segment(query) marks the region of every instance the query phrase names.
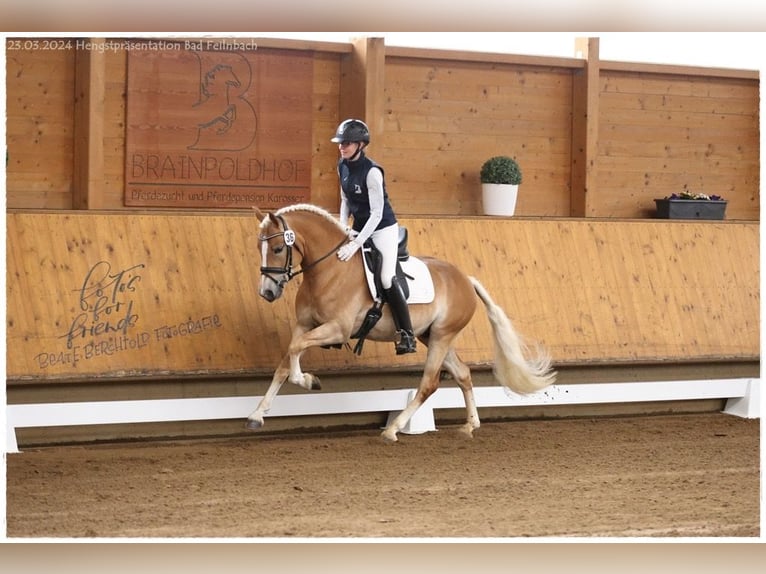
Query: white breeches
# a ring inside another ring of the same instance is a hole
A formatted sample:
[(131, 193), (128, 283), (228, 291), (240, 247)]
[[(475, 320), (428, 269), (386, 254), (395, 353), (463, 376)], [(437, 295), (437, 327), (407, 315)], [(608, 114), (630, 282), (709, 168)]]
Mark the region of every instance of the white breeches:
[(381, 281), (383, 288), (387, 289), (391, 287), (393, 277), (395, 276), (398, 250), (399, 228), (398, 223), (393, 225), (377, 230), (372, 234), (371, 238), (374, 244), (382, 254)]

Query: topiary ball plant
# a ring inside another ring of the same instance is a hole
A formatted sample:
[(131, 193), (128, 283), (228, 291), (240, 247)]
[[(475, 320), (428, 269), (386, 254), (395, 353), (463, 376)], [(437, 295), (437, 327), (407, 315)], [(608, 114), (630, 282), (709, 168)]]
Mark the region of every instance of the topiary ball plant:
[(480, 176), (481, 183), (504, 184), (519, 185), (522, 181), (522, 174), (519, 166), (515, 159), (505, 156), (496, 156), (487, 160), (481, 167)]

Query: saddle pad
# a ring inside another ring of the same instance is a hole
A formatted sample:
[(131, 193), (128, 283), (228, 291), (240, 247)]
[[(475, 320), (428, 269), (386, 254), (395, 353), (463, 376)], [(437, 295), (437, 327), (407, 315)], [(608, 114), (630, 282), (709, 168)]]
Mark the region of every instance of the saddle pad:
[[(433, 282), (429, 269), (423, 261), (410, 255), (407, 260), (399, 262), (403, 271), (406, 275), (410, 293), (407, 301), (409, 304), (430, 303), (434, 300), (435, 294)], [(376, 295), (376, 291), (373, 273), (368, 266), (363, 264), (369, 289), (373, 299)]]

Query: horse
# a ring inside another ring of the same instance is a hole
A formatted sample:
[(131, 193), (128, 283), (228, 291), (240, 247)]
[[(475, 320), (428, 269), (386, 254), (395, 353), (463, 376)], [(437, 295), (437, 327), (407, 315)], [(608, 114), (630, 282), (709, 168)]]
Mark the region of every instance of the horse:
[[(301, 371), (300, 359), (305, 350), (317, 346), (328, 347), (345, 345), (359, 328), (374, 301), (367, 284), (360, 250), (347, 262), (340, 261), (335, 253), (348, 239), (344, 226), (336, 217), (318, 206), (307, 204), (295, 204), (267, 213), (253, 207), (260, 224), (258, 240), (262, 262), (259, 295), (270, 303), (279, 300), (288, 281), (301, 273), (303, 277), (295, 299), (296, 322), (287, 351), (275, 371), (270, 385), (257, 407), (248, 417), (245, 428), (256, 430), (263, 426), (264, 418), (283, 383), (287, 381), (309, 390), (321, 390), (318, 376)], [(539, 346), (532, 354), (507, 316), (476, 278), (467, 276), (452, 264), (433, 257), (419, 257), (429, 269), (434, 285), (434, 300), (430, 303), (411, 304), (410, 311), (415, 335), (427, 349), (425, 364), (417, 392), (401, 413), (391, 420), (380, 436), (387, 442), (397, 442), (397, 435), (427, 398), (437, 390), (442, 370), (450, 373), (464, 395), (467, 418), (459, 430), (470, 438), (480, 424), (474, 396), (470, 369), (458, 356), (452, 342), (472, 318), (477, 307), (477, 298), (484, 304), (492, 329), (494, 344), (493, 372), (496, 380), (511, 391), (524, 394), (537, 391), (555, 382), (556, 373), (551, 368), (551, 356)], [(382, 315), (366, 338), (375, 341), (395, 341), (395, 326), (388, 308), (384, 306)]]

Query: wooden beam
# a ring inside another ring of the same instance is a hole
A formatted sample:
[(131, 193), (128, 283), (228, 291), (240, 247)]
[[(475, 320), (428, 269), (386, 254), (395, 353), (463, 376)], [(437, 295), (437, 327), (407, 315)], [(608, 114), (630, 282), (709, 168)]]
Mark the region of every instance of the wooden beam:
[(415, 59), (423, 59), (447, 62), (474, 62), (498, 64), (519, 65), (534, 67), (583, 69), (584, 65), (582, 60), (575, 58), (559, 58), (547, 56), (536, 56), (489, 52), (452, 50), (426, 48), (400, 47), (388, 46), (386, 50), (386, 56), (390, 58)]
[(575, 71), (573, 79), (572, 154), (570, 216), (585, 217), (593, 214), (594, 210), (591, 206), (597, 191), (597, 170), (600, 62), (599, 57), (599, 38), (576, 38), (575, 51), (587, 60), (583, 71)]
[[(105, 50), (90, 49), (78, 49), (75, 58), (74, 150), (73, 205), (74, 209), (99, 209), (105, 206), (103, 185), (104, 179), (104, 114), (106, 61)], [(88, 40), (91, 45), (104, 43), (104, 39), (94, 38)]]
[(352, 117), (364, 120), (369, 127), (376, 152), (375, 158), (379, 161), (383, 149), (382, 140), (384, 127), (385, 46), (383, 38), (365, 38), (357, 38), (352, 41), (353, 47), (351, 54), (343, 57), (341, 65), (340, 120)]

